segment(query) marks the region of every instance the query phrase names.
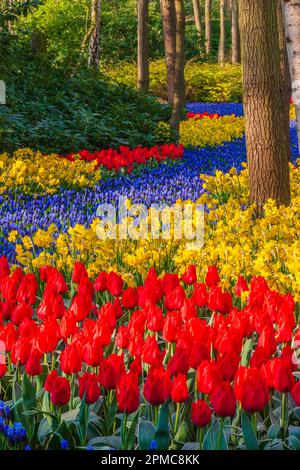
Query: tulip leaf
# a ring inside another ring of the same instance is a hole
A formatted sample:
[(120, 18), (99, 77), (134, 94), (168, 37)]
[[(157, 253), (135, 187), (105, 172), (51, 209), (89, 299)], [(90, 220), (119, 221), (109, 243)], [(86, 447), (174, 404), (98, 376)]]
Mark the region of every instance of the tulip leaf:
[(139, 450), (149, 450), (151, 442), (154, 440), (155, 436), (155, 428), (152, 422), (146, 420), (142, 418), (139, 420), (138, 431), (138, 438)]
[(242, 428), (245, 445), (248, 451), (249, 450), (259, 450), (259, 445), (250, 421), (248, 417), (245, 412), (242, 412), (242, 418), (241, 420), (242, 424)]
[(23, 398), (24, 408), (27, 411), (29, 411), (36, 407), (36, 394), (35, 389), (33, 385), (30, 381), (26, 373), (24, 373), (22, 379), (22, 394)]
[(273, 440), (276, 439), (279, 433), (281, 428), (279, 423), (274, 423), (276, 424), (272, 424), (268, 430), (267, 435), (268, 438)]
[(47, 444), (46, 449), (49, 450), (61, 450), (61, 439), (59, 435), (55, 433), (53, 433), (50, 438)]
[[(218, 420), (214, 420), (216, 421), (211, 425), (206, 434), (203, 440), (203, 450), (228, 450), (228, 446), (225, 435), (223, 429), (220, 437), (220, 423)], [(218, 444), (220, 438), (220, 445), (218, 449)]]
[(186, 442), (188, 435), (188, 427), (186, 423), (184, 422), (182, 422), (174, 438), (174, 440), (171, 446), (170, 445), (170, 449), (175, 450), (176, 450), (180, 448), (182, 444)]
[(189, 451), (199, 451), (199, 443), (197, 442), (189, 442), (187, 443), (183, 446), (182, 450)]
[(135, 439), (136, 435), (137, 423), (138, 425), (139, 412), (136, 412), (130, 425), (129, 430), (127, 434), (126, 445), (127, 446), (126, 450), (132, 450), (134, 447)]
[(291, 435), (288, 437), (288, 441), (290, 445), (290, 447), (294, 450), (300, 450), (300, 441), (295, 435)]
[(243, 347), (241, 361), (241, 365), (246, 367), (247, 366), (248, 366), (252, 350), (253, 342), (251, 338), (248, 338), (245, 342), (244, 346)]
[(157, 450), (167, 450), (168, 448), (170, 439), (169, 434), (169, 405), (167, 401), (165, 404), (161, 405), (159, 412), (158, 421), (158, 423), (155, 434), (155, 439), (157, 443)]
[(43, 445), (47, 437), (51, 432), (51, 428), (48, 422), (47, 418), (43, 418), (39, 424), (39, 426), (37, 434), (38, 439), (41, 445)]

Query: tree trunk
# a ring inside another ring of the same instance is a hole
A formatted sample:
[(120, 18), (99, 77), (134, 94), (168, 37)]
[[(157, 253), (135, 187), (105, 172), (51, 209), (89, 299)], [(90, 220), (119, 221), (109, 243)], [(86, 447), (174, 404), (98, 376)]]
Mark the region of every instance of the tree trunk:
[(280, 60), (281, 78), (281, 84), (282, 94), (284, 105), (284, 121), (287, 135), (289, 135), (290, 129), (290, 102), (292, 89), (291, 86), (291, 78), (290, 74), (286, 43), (285, 27), (283, 17), (282, 11), (281, 0), (276, 0), (277, 4), (277, 22), (279, 37)]
[(149, 0), (138, 0), (138, 62), (138, 74), (137, 87), (139, 91), (148, 92), (149, 90)]
[(176, 44), (176, 14), (174, 0), (160, 0), (161, 8), (161, 12), (163, 24), (164, 37), (165, 55), (166, 62), (167, 80), (168, 102), (171, 106), (173, 104), (174, 90), (175, 68)]
[(293, 99), (296, 109), (299, 153), (300, 155), (300, 0), (282, 0), (283, 15), (285, 23), (286, 38), (288, 58), (292, 83), (292, 91)]
[(201, 48), (201, 38), (202, 30), (201, 15), (201, 11), (200, 0), (193, 0), (193, 4), (194, 18), (196, 30), (199, 38), (199, 48)]
[(212, 25), (211, 20), (212, 4), (212, 0), (206, 0), (205, 3), (205, 42), (206, 54), (208, 57), (211, 53), (212, 49)]
[(289, 160), (290, 156), (289, 135), (286, 135), (286, 128), (282, 124), (284, 120), (284, 110), (281, 88), (279, 41), (276, 19), (276, 2), (272, 0), (239, 0), (244, 91), (244, 106), (246, 122), (246, 140), (249, 171), (250, 202), (256, 204), (258, 215), (262, 214), (265, 202), (271, 197), (279, 204), (289, 205), (290, 199)]
[(220, 0), (220, 29), (219, 50), (219, 55), (218, 60), (219, 58), (219, 63), (223, 63), (225, 62), (226, 48), (226, 37), (225, 8), (225, 0)]
[(179, 129), (179, 125), (182, 117), (182, 114), (185, 102), (185, 81), (184, 77), (185, 59), (185, 49), (184, 45), (185, 33), (185, 21), (184, 0), (174, 0), (175, 4), (176, 20), (176, 47), (175, 68), (174, 91), (173, 106), (171, 120), (170, 124), (174, 128)]
[(240, 43), (240, 39), (239, 22), (238, 18), (239, 14), (238, 7), (238, 0), (232, 0), (231, 26), (232, 46), (232, 63), (234, 64), (238, 64), (241, 62)]
[(91, 13), (91, 34), (89, 40), (89, 50), (88, 63), (89, 67), (98, 67), (100, 60), (100, 38), (101, 16), (101, 0), (92, 0)]

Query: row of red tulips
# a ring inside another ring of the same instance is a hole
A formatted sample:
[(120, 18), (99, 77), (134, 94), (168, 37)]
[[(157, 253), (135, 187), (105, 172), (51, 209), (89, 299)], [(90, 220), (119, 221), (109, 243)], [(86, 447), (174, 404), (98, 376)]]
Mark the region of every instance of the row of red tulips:
[[(74, 397), (79, 396), (88, 405), (96, 403), (103, 394), (111, 405), (115, 399), (119, 411), (127, 415), (136, 412), (145, 402), (156, 408), (170, 400), (177, 405), (173, 426), (174, 436), (185, 418), (181, 417), (182, 407), (192, 399), (191, 414), (192, 423), (200, 428), (210, 425), (213, 411), (216, 417), (238, 419), (241, 409), (254, 416), (261, 412), (267, 421), (279, 393), (281, 397), (280, 428), (286, 438), (289, 424), (293, 423), (293, 407), (300, 406), (300, 393), (299, 366), (296, 353), (300, 343), (300, 330), (293, 297), (270, 290), (264, 278), (255, 276), (248, 284), (242, 276), (237, 281), (234, 295), (222, 289), (218, 271), (215, 266), (208, 267), (205, 282), (198, 282), (195, 266), (191, 265), (180, 279), (177, 274), (166, 273), (161, 279), (151, 267), (142, 286), (126, 288), (122, 277), (114, 272), (102, 272), (92, 283), (83, 264), (76, 262), (69, 286), (61, 272), (50, 266), (42, 267), (38, 274), (25, 273), (19, 268), (11, 273), (6, 258), (0, 258), (0, 338), (5, 348), (5, 359), (0, 367), (2, 392), (7, 399), (9, 378), (18, 378), (23, 371), (33, 382), (42, 376), (42, 384), (54, 407), (74, 407)], [(246, 305), (241, 302), (246, 291), (248, 295)]]
[(109, 170), (119, 171), (125, 168), (129, 174), (136, 165), (144, 165), (151, 160), (159, 163), (168, 160), (178, 160), (182, 158), (184, 150), (183, 145), (167, 144), (159, 146), (157, 145), (151, 148), (139, 147), (132, 149), (126, 146), (121, 146), (119, 150), (112, 149), (104, 149), (97, 151), (91, 152), (87, 150), (83, 150), (78, 153), (78, 155), (71, 154), (66, 156), (69, 161), (73, 161), (79, 156), (80, 159), (88, 162), (94, 161), (98, 167), (103, 166)]

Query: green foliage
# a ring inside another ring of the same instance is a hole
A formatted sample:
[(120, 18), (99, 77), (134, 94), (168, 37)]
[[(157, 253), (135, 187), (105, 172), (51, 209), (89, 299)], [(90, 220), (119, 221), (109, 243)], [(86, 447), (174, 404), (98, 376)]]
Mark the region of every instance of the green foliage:
[[(216, 64), (193, 62), (189, 62), (186, 66), (185, 74), (186, 84), (186, 97), (188, 101), (219, 102), (229, 101), (238, 102), (242, 101), (242, 75), (240, 66), (227, 64), (223, 66)], [(164, 100), (167, 100), (167, 90), (165, 64), (163, 60), (152, 62), (150, 66), (150, 90), (152, 94)], [(132, 87), (136, 86), (136, 75), (137, 73), (135, 64), (125, 63), (116, 68), (110, 67), (103, 67), (103, 71), (110, 77), (113, 82), (120, 84), (126, 84)]]
[(139, 145), (150, 146), (162, 142), (156, 132), (157, 123), (169, 119), (169, 108), (156, 102), (153, 98), (138, 93), (122, 84), (116, 85), (108, 84), (99, 72), (83, 69), (72, 75), (62, 68), (51, 68), (48, 62), (37, 61), (24, 65), (17, 64), (3, 76), (7, 86), (7, 106), (0, 106), (0, 150), (12, 151), (21, 147), (29, 147), (46, 152), (70, 152), (85, 148), (89, 149), (113, 147), (117, 148), (121, 145), (128, 145), (132, 147)]

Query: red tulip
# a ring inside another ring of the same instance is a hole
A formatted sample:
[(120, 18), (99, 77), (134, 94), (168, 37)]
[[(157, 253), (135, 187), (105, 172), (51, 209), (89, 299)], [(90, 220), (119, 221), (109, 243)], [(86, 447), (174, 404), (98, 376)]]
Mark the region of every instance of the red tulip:
[(35, 349), (30, 353), (30, 354), (27, 360), (25, 369), (26, 373), (27, 374), (31, 376), (37, 376), (41, 374), (42, 372), (41, 359), (42, 361), (42, 355), (39, 350)]
[(220, 283), (220, 279), (218, 271), (218, 268), (215, 266), (208, 266), (207, 271), (205, 278), (205, 284), (209, 287), (216, 286)]
[(197, 382), (197, 386), (200, 393), (208, 394), (212, 392), (222, 380), (221, 374), (216, 364), (205, 360), (200, 365), (197, 370), (197, 374), (196, 376)]
[(93, 404), (99, 399), (100, 395), (100, 389), (97, 377), (95, 374), (91, 374), (86, 372), (81, 377), (80, 375), (78, 379), (79, 385), (79, 395), (82, 400), (85, 394), (85, 401), (88, 405)]
[(250, 413), (255, 412), (261, 412), (267, 404), (269, 400), (269, 393), (268, 386), (265, 380), (260, 372), (258, 368), (247, 368), (241, 366), (238, 371), (235, 378), (235, 384), (234, 388), (237, 399), (240, 401), (242, 406), (244, 410)]
[(222, 417), (233, 417), (235, 413), (236, 407), (236, 400), (234, 392), (232, 387), (229, 382), (221, 382), (215, 386), (210, 394), (210, 400), (215, 413)]
[(94, 284), (94, 289), (97, 291), (104, 292), (106, 289), (107, 291), (107, 273), (105, 272), (100, 272)]
[(70, 399), (71, 394), (69, 381), (65, 378), (61, 377), (58, 376), (53, 382), (51, 388), (50, 395), (50, 399), (52, 403), (56, 406), (62, 406), (67, 405)]
[(82, 362), (80, 353), (76, 344), (75, 343), (71, 343), (70, 345), (69, 343), (61, 354), (60, 359), (61, 370), (66, 374), (72, 374), (77, 373), (81, 370), (82, 366)]
[(196, 306), (201, 307), (203, 307), (207, 305), (208, 300), (208, 296), (207, 291), (206, 284), (202, 283), (196, 283), (194, 286), (194, 290), (192, 298)]
[(241, 294), (244, 292), (249, 290), (249, 288), (247, 282), (243, 276), (239, 276), (235, 287), (235, 292), (238, 297), (241, 297)]
[(88, 278), (88, 275), (85, 266), (79, 261), (74, 264), (72, 278), (74, 283), (79, 283), (82, 279), (87, 278)]
[(193, 402), (192, 404), (191, 411), (191, 418), (193, 423), (198, 427), (204, 427), (210, 424), (211, 420), (211, 416), (212, 414), (211, 409), (207, 403), (203, 400), (198, 400), (197, 402)]
[(189, 393), (188, 391), (186, 375), (182, 374), (178, 374), (173, 380), (172, 384), (171, 395), (172, 400), (178, 403), (182, 403), (186, 401), (188, 397)]
[(140, 393), (137, 374), (130, 373), (122, 375), (120, 379), (119, 383), (117, 387), (117, 392), (116, 394), (118, 406), (120, 412), (125, 412), (128, 414), (135, 412), (139, 408), (140, 402)]
[(112, 389), (116, 389), (116, 388), (121, 377), (125, 372), (124, 359), (123, 355), (112, 354), (101, 362), (100, 369), (98, 377), (101, 384), (104, 388), (108, 390)]
[(181, 278), (186, 284), (190, 285), (194, 284), (197, 280), (196, 267), (195, 265), (190, 265), (185, 272)]
[(297, 406), (300, 406), (300, 381), (298, 381), (294, 386), (291, 392), (292, 397), (295, 402)]
[(171, 385), (170, 374), (161, 367), (154, 367), (152, 366), (149, 371), (148, 375), (144, 383), (143, 392), (146, 400), (151, 404), (156, 406), (162, 404), (170, 398), (171, 389)]
[(52, 370), (47, 376), (45, 381), (44, 388), (46, 391), (50, 393), (52, 389), (54, 382), (58, 376), (58, 374), (56, 370)]
[(119, 296), (122, 294), (124, 281), (123, 280), (121, 276), (114, 272), (110, 272), (107, 276), (107, 288), (110, 293), (114, 296)]
[(133, 309), (137, 307), (138, 303), (138, 297), (137, 290), (134, 288), (129, 288), (125, 290), (124, 289), (122, 296), (122, 304), (124, 308), (132, 310)]
[(271, 360), (270, 367), (270, 374), (274, 389), (282, 393), (286, 392), (290, 392), (293, 388), (295, 384), (295, 379), (292, 373), (291, 365), (287, 363), (287, 361), (281, 358), (275, 358)]

